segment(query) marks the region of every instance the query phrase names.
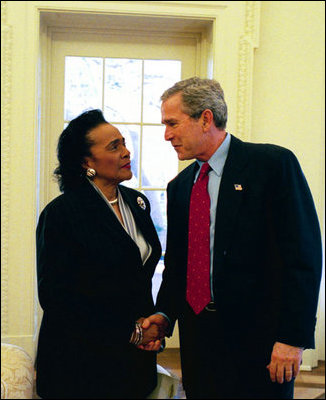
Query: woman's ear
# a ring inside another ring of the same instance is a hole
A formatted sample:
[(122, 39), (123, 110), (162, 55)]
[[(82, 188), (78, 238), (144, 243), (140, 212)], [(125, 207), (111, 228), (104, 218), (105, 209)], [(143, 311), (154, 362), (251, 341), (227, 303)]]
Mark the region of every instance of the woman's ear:
[(91, 168), (90, 161), (89, 157), (85, 157), (84, 160), (83, 164), (82, 162), (82, 167), (86, 169)]

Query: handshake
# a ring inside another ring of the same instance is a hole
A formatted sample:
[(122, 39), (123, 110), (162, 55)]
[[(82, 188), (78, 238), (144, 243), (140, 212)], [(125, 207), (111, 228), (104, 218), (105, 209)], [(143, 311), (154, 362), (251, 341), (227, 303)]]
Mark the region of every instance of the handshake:
[(161, 346), (161, 342), (167, 334), (169, 323), (166, 318), (162, 315), (158, 314), (154, 314), (146, 318), (141, 318), (136, 321), (136, 326), (134, 331), (131, 337), (130, 342), (140, 349), (150, 351), (158, 351)]

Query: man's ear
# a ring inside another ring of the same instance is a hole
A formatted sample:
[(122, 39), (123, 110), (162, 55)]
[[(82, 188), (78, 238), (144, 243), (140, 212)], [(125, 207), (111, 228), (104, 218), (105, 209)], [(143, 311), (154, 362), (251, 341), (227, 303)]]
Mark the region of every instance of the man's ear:
[(204, 130), (208, 130), (210, 128), (213, 121), (213, 114), (211, 110), (210, 109), (206, 109), (202, 112), (202, 116), (203, 126)]

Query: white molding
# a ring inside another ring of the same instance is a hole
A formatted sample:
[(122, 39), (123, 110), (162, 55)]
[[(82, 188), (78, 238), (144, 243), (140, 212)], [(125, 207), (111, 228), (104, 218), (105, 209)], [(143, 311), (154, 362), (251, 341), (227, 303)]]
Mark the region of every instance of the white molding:
[(312, 371), (312, 367), (309, 365), (301, 365), (300, 367), (300, 371), (306, 371), (310, 372)]
[(12, 89), (12, 72), (11, 74), (13, 37), (12, 26), (8, 25), (7, 20), (7, 1), (2, 1), (1, 4), (1, 101), (1, 179), (1, 335), (7, 334), (9, 329), (8, 302), (9, 279), (8, 274), (9, 238), (9, 213), (10, 191), (10, 180), (11, 148), (10, 143), (11, 121), (11, 115), (12, 109), (11, 105)]
[(59, 11), (65, 13), (103, 13), (121, 15), (144, 15), (156, 17), (161, 16), (175, 17), (179, 16), (183, 18), (194, 18), (199, 19), (206, 18), (210, 19), (212, 15), (218, 10), (223, 10), (229, 6), (230, 1), (168, 1), (138, 1), (134, 2), (126, 1), (94, 1), (90, 2), (84, 1), (62, 1), (58, 2), (50, 1), (28, 1), (29, 5), (36, 7), (40, 12), (45, 11)]
[[(102, 34), (108, 36), (124, 36), (129, 37), (130, 35), (135, 36), (141, 36), (148, 35), (148, 31), (144, 29), (114, 29), (92, 28), (93, 27), (86, 28), (68, 27), (48, 26), (48, 32), (51, 37), (54, 34), (59, 32), (82, 33), (87, 33), (91, 35)], [(201, 36), (201, 32), (179, 32), (175, 31), (169, 32), (157, 30), (151, 32), (151, 36), (154, 36), (158, 38), (162, 37), (167, 38), (191, 38), (195, 39), (200, 40)]]
[(240, 36), (239, 45), (239, 58), (238, 77), (237, 108), (236, 131), (236, 135), (245, 140), (250, 141), (251, 137), (252, 98), (254, 50), (259, 44), (260, 3), (261, 1), (246, 1), (245, 18), (245, 23), (244, 34)]

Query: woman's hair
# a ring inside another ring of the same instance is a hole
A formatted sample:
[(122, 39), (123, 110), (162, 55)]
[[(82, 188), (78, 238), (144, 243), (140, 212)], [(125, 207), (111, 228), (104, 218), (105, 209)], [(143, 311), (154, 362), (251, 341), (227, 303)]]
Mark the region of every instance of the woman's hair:
[(223, 90), (218, 82), (212, 79), (202, 79), (198, 77), (195, 77), (177, 82), (175, 85), (165, 91), (161, 97), (163, 102), (175, 94), (181, 92), (182, 96), (182, 111), (195, 119), (199, 119), (202, 113), (206, 109), (212, 110), (215, 126), (221, 129), (225, 129), (227, 121), (227, 106), (224, 98), (224, 94)]
[(86, 170), (82, 166), (85, 157), (91, 155), (89, 150), (93, 143), (90, 139), (88, 133), (102, 123), (108, 123), (104, 118), (102, 111), (98, 109), (94, 109), (83, 113), (71, 121), (61, 134), (58, 141), (57, 150), (57, 155), (59, 163), (58, 167), (54, 170), (54, 174), (59, 186), (61, 192), (78, 186), (84, 181), (86, 174)]

